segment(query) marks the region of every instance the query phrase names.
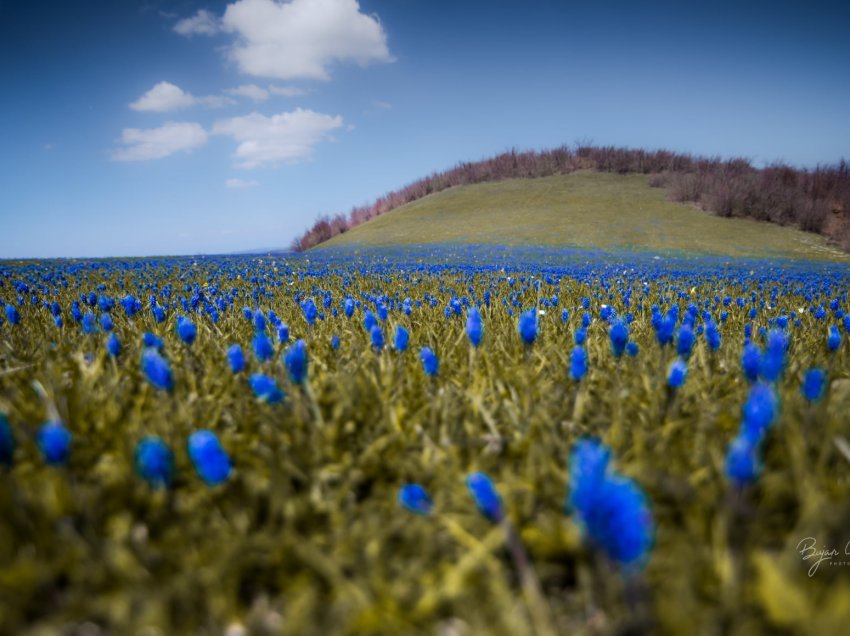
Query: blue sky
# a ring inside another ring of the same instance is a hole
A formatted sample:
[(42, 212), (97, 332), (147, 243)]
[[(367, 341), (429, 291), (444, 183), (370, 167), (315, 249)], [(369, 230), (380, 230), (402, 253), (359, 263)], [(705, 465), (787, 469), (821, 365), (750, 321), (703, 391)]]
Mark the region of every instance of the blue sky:
[(749, 158), (758, 164), (778, 160), (809, 167), (850, 157), (850, 39), (845, 36), (850, 10), (846, 3), (663, 3), (507, 0), (448, 2), (429, 0), (235, 0), (231, 2), (29, 2), (0, 0), (0, 257), (92, 256), (215, 253), (286, 246), (322, 213), (344, 212), (431, 172), (510, 149), (547, 148), (579, 141)]

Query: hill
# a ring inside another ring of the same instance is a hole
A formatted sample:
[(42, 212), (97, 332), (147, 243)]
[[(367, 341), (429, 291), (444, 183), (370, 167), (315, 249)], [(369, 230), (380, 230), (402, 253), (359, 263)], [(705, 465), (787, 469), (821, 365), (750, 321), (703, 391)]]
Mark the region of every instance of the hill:
[(583, 171), (531, 179), (513, 179), (453, 187), (424, 197), (390, 211), (321, 243), (316, 249), (348, 245), (377, 246), (408, 245), (453, 242), (473, 244), (531, 244), (671, 253), (713, 254), (744, 257), (808, 258), (822, 260), (850, 261), (847, 254), (832, 246), (821, 236), (770, 223), (741, 218), (720, 218), (689, 204), (670, 201), (664, 189), (651, 187), (649, 175)]

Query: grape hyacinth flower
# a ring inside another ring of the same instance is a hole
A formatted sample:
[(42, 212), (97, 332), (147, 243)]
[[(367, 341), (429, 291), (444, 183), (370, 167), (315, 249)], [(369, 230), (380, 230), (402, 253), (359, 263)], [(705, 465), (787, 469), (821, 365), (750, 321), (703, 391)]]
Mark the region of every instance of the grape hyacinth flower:
[(70, 453), (70, 446), (72, 439), (72, 435), (62, 423), (57, 421), (51, 421), (43, 425), (39, 430), (37, 436), (37, 444), (44, 460), (49, 465), (53, 465), (58, 466), (66, 464)]
[(678, 355), (685, 360), (689, 358), (692, 352), (695, 340), (694, 332), (689, 324), (683, 323), (679, 330), (676, 346)]
[(737, 437), (730, 443), (725, 460), (725, 476), (739, 488), (755, 481), (761, 471), (761, 466), (758, 443), (743, 434)]
[(439, 361), (435, 353), (428, 347), (423, 347), (420, 351), (420, 358), (426, 375), (432, 377), (437, 374), (439, 366)]
[(178, 335), (183, 342), (188, 345), (193, 344), (197, 336), (197, 327), (187, 318), (182, 316), (177, 319), (176, 328)]
[(370, 332), (370, 336), (372, 347), (379, 351), (383, 350), (384, 344), (384, 338), (383, 333), (377, 324), (371, 328)]
[(398, 496), (398, 501), (404, 508), (413, 513), (422, 516), (427, 516), (433, 511), (433, 503), (427, 491), (419, 484), (405, 484), (399, 491)]
[(619, 358), (623, 355), (629, 337), (628, 326), (622, 321), (618, 319), (613, 322), (609, 331), (609, 337), (613, 354), (615, 358)]
[(105, 312), (101, 317), (100, 321), (102, 330), (105, 332), (109, 332), (113, 330), (114, 326), (113, 320), (109, 314)]
[(254, 354), (258, 361), (264, 362), (272, 358), (274, 354), (274, 348), (272, 343), (268, 337), (264, 332), (258, 332), (255, 336), (252, 342), (252, 347)]
[(636, 342), (631, 341), (626, 344), (625, 350), (626, 354), (630, 357), (636, 357), (638, 354), (640, 349)]
[(705, 327), (705, 335), (709, 350), (713, 352), (719, 350), (721, 343), (721, 335), (716, 323), (712, 320), (709, 320)]
[(678, 358), (672, 362), (668, 370), (667, 380), (667, 384), (671, 389), (676, 390), (680, 388), (684, 383), (686, 379), (688, 370), (687, 363), (683, 360)]
[(158, 337), (154, 334), (146, 331), (143, 335), (143, 346), (146, 348), (153, 348), (160, 351), (164, 348), (164, 343), (162, 339)]
[(785, 332), (779, 329), (773, 329), (768, 333), (766, 346), (761, 363), (761, 373), (762, 377), (771, 382), (775, 382), (779, 380), (784, 372), (786, 364), (786, 351), (788, 347), (788, 340)]
[(107, 339), (106, 344), (106, 348), (110, 356), (114, 358), (118, 357), (120, 355), (122, 348), (119, 338), (117, 337), (115, 333), (111, 333)]
[(275, 404), (279, 402), (284, 398), (284, 394), (282, 390), (278, 388), (276, 381), (272, 378), (259, 373), (255, 373), (250, 376), (249, 383), (254, 393), (259, 400), (268, 404)]
[(747, 343), (743, 349), (741, 359), (742, 367), (745, 376), (748, 382), (752, 383), (756, 382), (761, 371), (761, 365), (762, 355), (758, 346), (752, 343)]
[(231, 470), (231, 463), (229, 457), (222, 447), (216, 435), (208, 430), (200, 430), (192, 434), (189, 438), (187, 446), (188, 454), (199, 477), (210, 486), (214, 486), (223, 482), (229, 477)]
[(290, 333), (288, 325), (281, 322), (277, 328), (277, 335), (279, 343), (284, 343), (288, 342), (290, 337)]
[(161, 438), (154, 436), (150, 436), (141, 440), (136, 446), (134, 453), (135, 472), (153, 488), (166, 488), (170, 486), (172, 478), (174, 460), (172, 452)]
[(538, 328), (537, 309), (530, 309), (520, 314), (518, 322), (518, 331), (525, 345), (529, 345), (533, 344), (538, 334)]
[(18, 325), (20, 322), (20, 317), (19, 313), (14, 305), (10, 304), (6, 304), (5, 309), (5, 313), (7, 321), (12, 325)]
[(234, 374), (243, 371), (245, 367), (245, 359), (243, 351), (239, 344), (232, 344), (227, 351), (227, 359), (229, 367)]
[(827, 347), (830, 352), (833, 353), (838, 350), (841, 344), (842, 338), (840, 333), (838, 329), (835, 325), (831, 325), (829, 329), (827, 339)]
[(776, 420), (779, 410), (779, 400), (771, 385), (759, 382), (752, 386), (747, 399), (742, 408), (743, 421), (742, 426), (742, 434), (755, 443), (761, 441), (768, 430)]
[(475, 307), (470, 307), (467, 317), (466, 332), (468, 338), (473, 347), (478, 347), (482, 341), (483, 335), (483, 326), (480, 311)]
[(820, 368), (812, 368), (805, 373), (803, 382), (801, 386), (801, 393), (807, 401), (811, 403), (820, 400), (823, 396), (825, 392), (826, 380), (826, 374), (824, 370)]
[(577, 382), (581, 380), (586, 376), (588, 369), (588, 363), (586, 350), (583, 346), (577, 345), (573, 349), (570, 355), (570, 370), (569, 372), (571, 379)]
[(308, 357), (306, 345), (303, 339), (299, 339), (288, 349), (284, 356), (284, 363), (287, 369), (290, 381), (295, 384), (302, 384), (307, 376), (308, 366)]
[(333, 335), (331, 339), (330, 344), (331, 349), (335, 351), (339, 349), (340, 345), (340, 339), (338, 335)]
[(149, 382), (157, 389), (168, 391), (172, 390), (173, 386), (173, 379), (171, 369), (167, 360), (161, 356), (157, 350), (153, 348), (148, 348), (143, 351), (141, 359), (142, 370)]
[(482, 515), (490, 521), (494, 523), (500, 523), (504, 516), (502, 502), (501, 498), (489, 476), (481, 472), (473, 472), (468, 475), (465, 480), (468, 490), (474, 501), (477, 508)]
[(402, 353), (407, 350), (409, 339), (409, 331), (404, 327), (400, 325), (396, 327), (393, 343), (393, 347), (397, 352)]

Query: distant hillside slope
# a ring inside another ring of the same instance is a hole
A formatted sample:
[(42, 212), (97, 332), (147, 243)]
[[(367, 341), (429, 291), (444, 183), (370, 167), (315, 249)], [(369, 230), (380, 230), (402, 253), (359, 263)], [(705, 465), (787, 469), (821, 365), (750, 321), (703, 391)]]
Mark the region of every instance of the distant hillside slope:
[(676, 253), (713, 254), (741, 257), (780, 257), (849, 261), (848, 256), (817, 235), (773, 224), (738, 218), (727, 219), (708, 214), (691, 205), (669, 201), (663, 189), (650, 187), (647, 176), (580, 171), (569, 174), (533, 179), (515, 179), (455, 187), (432, 194), (379, 216), (321, 244), (317, 249), (346, 245), (385, 246), (454, 242), (474, 244), (534, 244)]
[(609, 173), (651, 175), (651, 185), (664, 188), (669, 199), (680, 202), (693, 202), (702, 209), (723, 217), (749, 218), (791, 227), (826, 236), (832, 242), (850, 253), (850, 166), (843, 160), (835, 165), (820, 165), (813, 169), (800, 169), (779, 163), (757, 168), (744, 158), (725, 159), (695, 156), (663, 150), (652, 151), (606, 146), (580, 145), (574, 148), (563, 146), (548, 150), (518, 152), (514, 150), (477, 162), (462, 162), (447, 170), (433, 173), (377, 198), (372, 204), (353, 208), (348, 215), (321, 216), (314, 225), (293, 241), (292, 248), (298, 251), (309, 249), (374, 218), (424, 197), (453, 187), (518, 178), (537, 178), (568, 174), (587, 169)]

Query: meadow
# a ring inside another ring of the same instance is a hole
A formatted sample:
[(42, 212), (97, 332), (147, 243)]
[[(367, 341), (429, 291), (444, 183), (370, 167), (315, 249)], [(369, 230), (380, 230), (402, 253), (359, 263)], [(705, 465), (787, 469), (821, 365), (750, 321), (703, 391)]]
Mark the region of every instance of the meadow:
[(658, 257), (640, 253), (444, 245), (406, 249), (324, 250), (302, 254), (133, 260), (0, 262), (0, 634), (375, 634), (842, 633), (850, 620), (850, 281), (847, 264), (812, 261)]

